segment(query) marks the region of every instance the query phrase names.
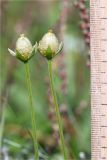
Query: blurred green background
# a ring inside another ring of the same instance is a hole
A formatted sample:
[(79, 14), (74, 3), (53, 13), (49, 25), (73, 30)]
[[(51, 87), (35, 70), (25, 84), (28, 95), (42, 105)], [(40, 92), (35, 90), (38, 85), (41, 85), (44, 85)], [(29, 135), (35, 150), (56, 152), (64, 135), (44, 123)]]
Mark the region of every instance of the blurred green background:
[[(90, 70), (87, 66), (88, 61), (89, 47), (86, 43), (83, 30), (80, 28), (81, 16), (80, 16), (83, 10), (80, 10), (74, 5), (75, 1), (71, 0), (1, 0), (1, 23), (0, 62), (1, 67), (0, 76), (1, 103), (0, 108), (0, 131), (2, 136), (1, 141), (2, 145), (1, 150), (1, 160), (29, 160), (33, 159), (33, 148), (32, 139), (29, 131), (31, 127), (30, 119), (29, 102), (27, 89), (25, 75), (25, 69), (24, 64), (9, 54), (7, 49), (9, 48), (14, 50), (16, 41), (20, 34), (23, 33), (30, 39), (33, 45), (41, 39), (43, 35), (51, 28), (59, 38), (59, 41), (63, 40), (64, 48), (60, 55), (56, 56), (53, 62), (53, 67), (56, 90), (61, 113), (63, 122), (64, 134), (67, 148), (70, 159), (83, 160), (90, 159), (91, 152), (90, 146), (91, 142), (90, 137)], [(36, 115), (38, 128), (38, 137), (40, 157), (41, 160), (63, 160), (63, 158), (58, 147), (58, 132), (53, 103), (50, 92), (47, 65), (47, 61), (37, 52), (36, 55), (29, 61), (31, 78), (33, 91), (33, 100), (36, 111)], [(87, 0), (84, 4), (87, 10), (89, 10), (89, 1)], [(79, 0), (81, 4), (83, 0)]]

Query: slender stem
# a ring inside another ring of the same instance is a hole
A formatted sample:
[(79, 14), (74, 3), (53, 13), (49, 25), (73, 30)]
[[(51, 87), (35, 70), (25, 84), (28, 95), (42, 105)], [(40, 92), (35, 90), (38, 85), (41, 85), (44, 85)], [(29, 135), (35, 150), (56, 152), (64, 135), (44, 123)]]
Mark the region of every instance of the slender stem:
[(27, 84), (29, 95), (30, 108), (31, 114), (31, 118), (33, 133), (32, 131), (32, 136), (34, 145), (35, 155), (35, 160), (39, 160), (39, 153), (38, 149), (37, 136), (37, 129), (35, 117), (35, 110), (33, 106), (32, 95), (32, 89), (30, 77), (29, 64), (27, 63), (29, 62), (25, 63), (26, 71), (26, 76)]
[(59, 127), (59, 132), (61, 144), (59, 145), (61, 145), (61, 149), (63, 153), (64, 157), (65, 160), (67, 160), (67, 155), (64, 142), (64, 138), (62, 126), (62, 122), (59, 110), (59, 108), (56, 95), (54, 88), (53, 76), (52, 71), (52, 61), (50, 60), (48, 60), (48, 68), (50, 81), (50, 85), (53, 98), (55, 106), (55, 110), (58, 123)]

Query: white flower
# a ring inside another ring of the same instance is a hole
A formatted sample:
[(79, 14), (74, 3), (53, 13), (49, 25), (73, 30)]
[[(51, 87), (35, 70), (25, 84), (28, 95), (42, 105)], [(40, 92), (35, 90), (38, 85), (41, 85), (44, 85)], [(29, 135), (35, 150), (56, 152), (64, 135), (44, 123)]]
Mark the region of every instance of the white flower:
[(49, 32), (44, 35), (42, 39), (39, 43), (38, 48), (39, 52), (48, 59), (51, 59), (57, 54), (61, 51), (63, 46), (62, 43), (59, 44), (58, 40), (54, 33), (52, 33), (51, 29)]
[(26, 62), (35, 54), (33, 53), (34, 49), (38, 48), (37, 47), (37, 44), (33, 46), (32, 45), (28, 38), (23, 35), (25, 34), (21, 34), (16, 43), (16, 51), (15, 52), (9, 49), (8, 50), (10, 53), (11, 54), (14, 56), (15, 56), (19, 59), (24, 62)]

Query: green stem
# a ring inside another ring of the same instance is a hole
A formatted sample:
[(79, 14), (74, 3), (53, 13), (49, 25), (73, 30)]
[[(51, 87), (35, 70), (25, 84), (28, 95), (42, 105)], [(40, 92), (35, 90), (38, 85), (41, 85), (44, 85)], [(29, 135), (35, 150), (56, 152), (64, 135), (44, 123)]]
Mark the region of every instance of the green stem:
[(25, 62), (26, 72), (26, 77), (28, 90), (29, 94), (29, 98), (30, 106), (31, 114), (32, 128), (33, 129), (32, 136), (34, 145), (35, 155), (35, 160), (39, 160), (39, 153), (38, 149), (37, 136), (37, 130), (35, 118), (35, 110), (33, 106), (33, 103), (32, 98), (33, 100), (32, 95), (32, 90), (30, 76), (29, 66), (28, 61), (26, 64)]
[(64, 138), (62, 126), (62, 122), (59, 110), (59, 108), (56, 95), (54, 88), (53, 76), (52, 71), (52, 61), (50, 60), (48, 60), (48, 68), (50, 81), (50, 85), (53, 98), (55, 106), (55, 110), (58, 123), (59, 127), (59, 132), (61, 144), (59, 145), (61, 145), (61, 149), (63, 153), (64, 157), (65, 160), (67, 160), (67, 155), (64, 142)]

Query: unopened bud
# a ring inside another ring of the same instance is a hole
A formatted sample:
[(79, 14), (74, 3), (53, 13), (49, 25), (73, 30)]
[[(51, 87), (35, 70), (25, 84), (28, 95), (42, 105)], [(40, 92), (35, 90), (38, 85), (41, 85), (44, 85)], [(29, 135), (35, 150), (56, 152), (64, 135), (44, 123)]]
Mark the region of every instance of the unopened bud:
[(49, 32), (44, 35), (42, 39), (39, 43), (38, 49), (41, 54), (49, 60), (51, 59), (61, 51), (63, 46), (61, 41), (60, 45), (58, 41), (58, 40), (55, 35), (56, 34), (52, 33), (51, 29)]
[(30, 41), (27, 37), (24, 36), (24, 34), (21, 34), (16, 43), (16, 51), (15, 52), (9, 49), (8, 50), (10, 53), (11, 54), (14, 56), (15, 56), (19, 59), (24, 62), (26, 62), (35, 54), (33, 52), (34, 50), (37, 46), (37, 44), (34, 46), (33, 47)]

